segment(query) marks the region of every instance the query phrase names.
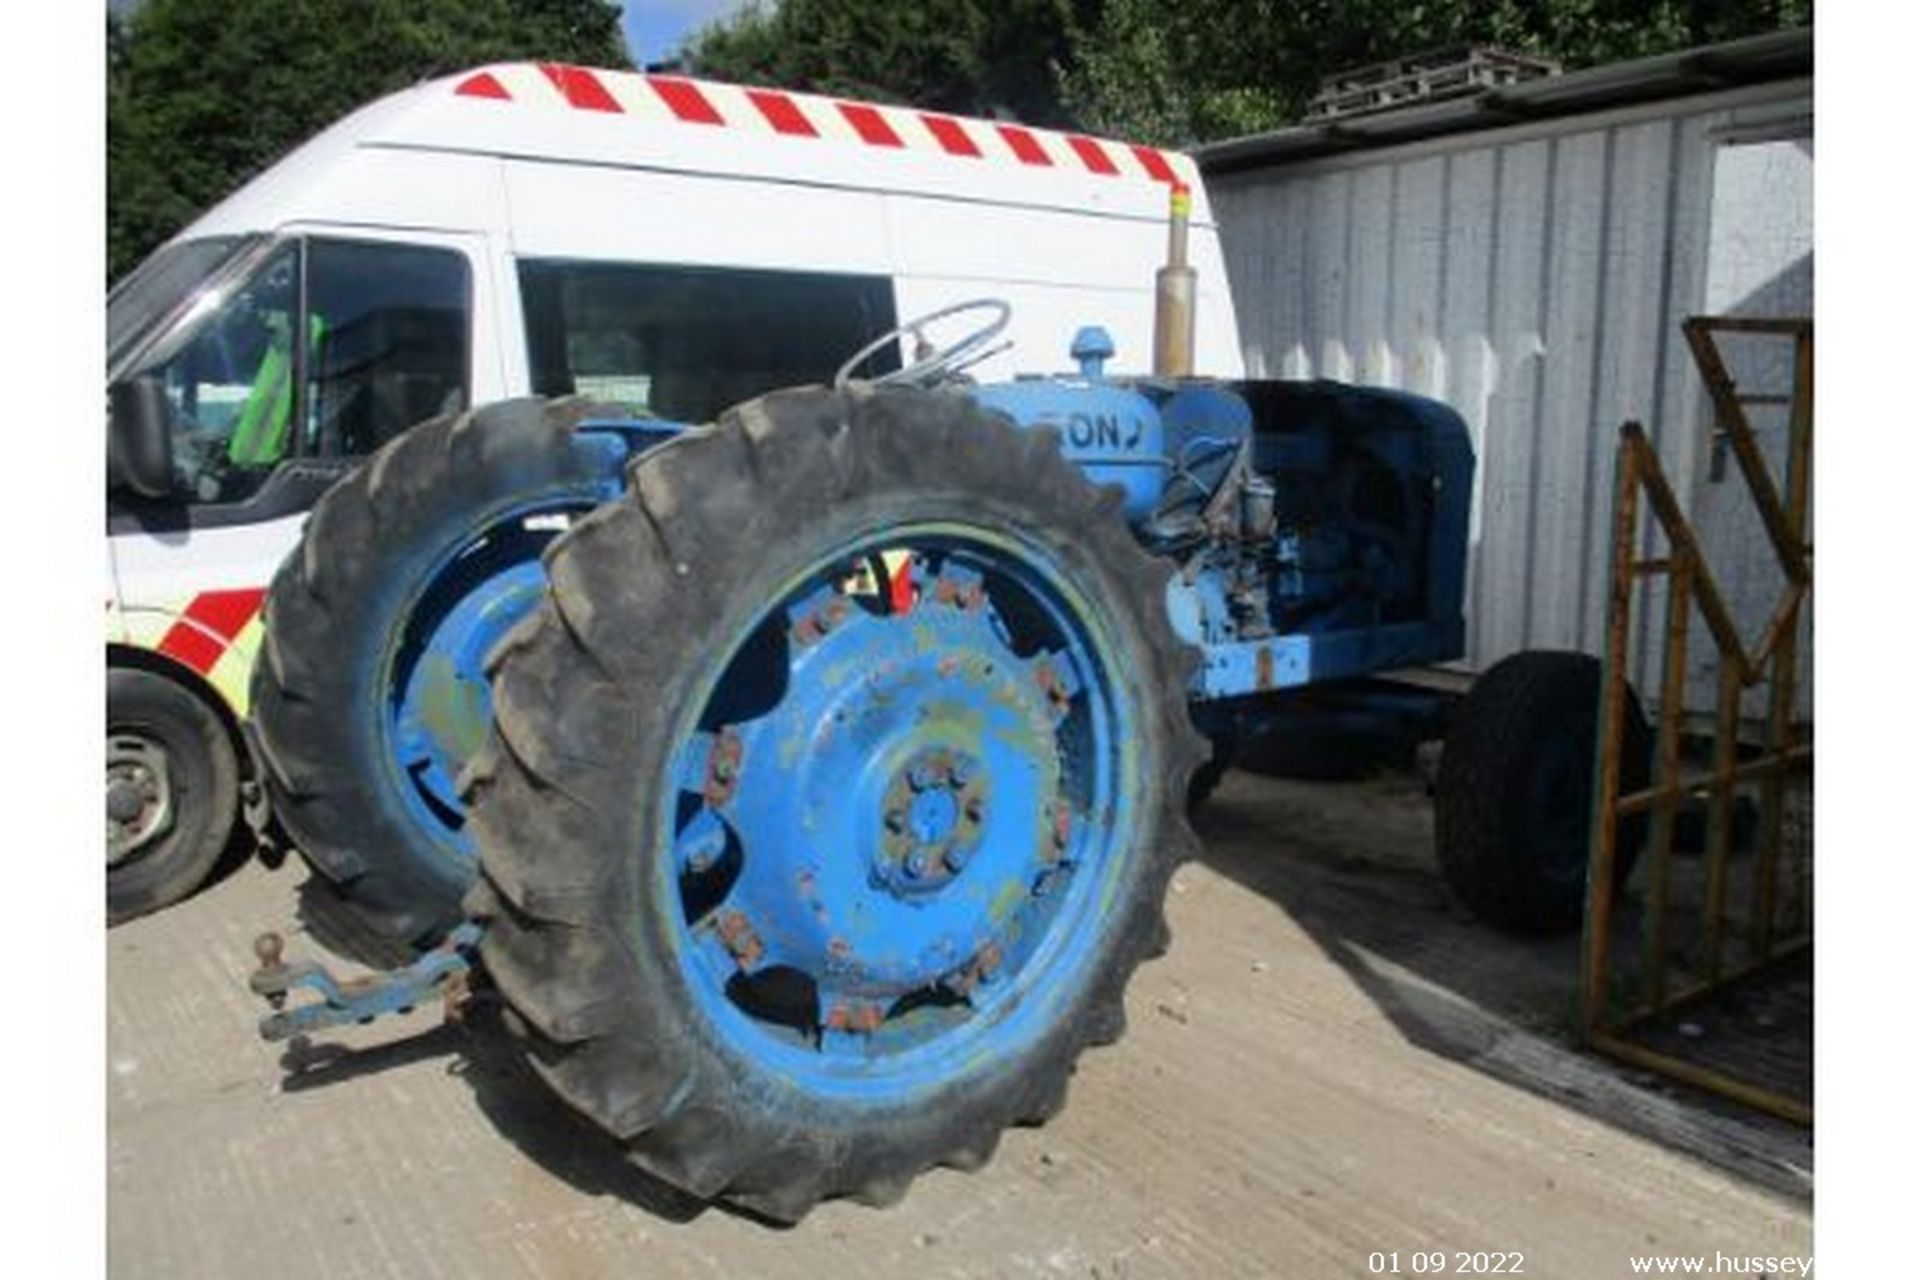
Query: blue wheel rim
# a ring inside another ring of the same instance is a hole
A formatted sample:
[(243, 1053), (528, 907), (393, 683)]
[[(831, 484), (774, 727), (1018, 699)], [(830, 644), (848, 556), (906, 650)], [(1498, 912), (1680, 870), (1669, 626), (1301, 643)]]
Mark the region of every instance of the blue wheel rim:
[(1049, 1030), (1092, 980), (1133, 824), (1133, 721), (1110, 629), (1049, 552), (996, 531), (923, 524), (850, 544), (795, 578), (725, 655), (674, 752), (658, 885), (693, 1003), (730, 1048), (812, 1092), (887, 1102), (946, 1084), (975, 1067), (1014, 1055)]
[(588, 499), (547, 497), (494, 512), (478, 533), (442, 557), (427, 574), (407, 613), (407, 623), (386, 665), (383, 757), (408, 818), (441, 848), (470, 863), (476, 855), (458, 788), (460, 771), (485, 740), (491, 720), (491, 690), (484, 663), (493, 646), (540, 602), (546, 581), (540, 553), (578, 515), (594, 505)]

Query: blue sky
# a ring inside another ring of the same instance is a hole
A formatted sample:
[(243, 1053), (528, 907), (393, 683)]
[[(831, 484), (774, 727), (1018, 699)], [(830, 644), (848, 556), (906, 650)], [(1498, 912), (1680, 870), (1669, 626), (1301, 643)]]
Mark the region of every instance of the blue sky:
[(637, 65), (660, 61), (674, 51), (683, 39), (709, 23), (752, 6), (752, 0), (625, 0), (622, 23), (630, 55)]

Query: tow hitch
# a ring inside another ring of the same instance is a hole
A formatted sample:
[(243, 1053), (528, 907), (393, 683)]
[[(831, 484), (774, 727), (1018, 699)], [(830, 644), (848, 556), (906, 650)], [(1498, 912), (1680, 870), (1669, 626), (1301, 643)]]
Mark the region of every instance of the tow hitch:
[[(253, 947), (260, 966), (249, 977), (250, 990), (266, 999), (275, 1012), (261, 1018), (259, 1029), (263, 1040), (279, 1041), (328, 1027), (369, 1023), (385, 1013), (404, 1014), (437, 997), (443, 1001), (448, 1021), (457, 1021), (471, 996), (469, 980), (483, 926), (470, 921), (455, 928), (439, 946), (402, 968), (341, 980), (316, 961), (284, 962), (284, 939), (273, 931), (258, 936)], [(317, 993), (320, 999), (288, 1007), (288, 996), (301, 987)]]

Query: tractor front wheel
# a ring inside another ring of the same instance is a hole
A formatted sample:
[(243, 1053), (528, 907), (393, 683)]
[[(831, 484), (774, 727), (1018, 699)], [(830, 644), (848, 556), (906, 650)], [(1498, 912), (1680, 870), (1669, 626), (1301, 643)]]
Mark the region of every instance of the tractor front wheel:
[[(1504, 658), (1476, 681), (1457, 713), (1444, 744), (1435, 789), (1435, 842), (1442, 870), (1457, 895), (1479, 917), (1505, 931), (1529, 935), (1561, 934), (1579, 927), (1585, 910), (1601, 675), (1598, 659), (1574, 652), (1527, 651)], [(1629, 689), (1621, 762), (1623, 792), (1645, 788), (1650, 768), (1651, 732), (1637, 699)], [(1643, 842), (1644, 821), (1629, 818), (1622, 823), (1615, 864), (1616, 885), (1624, 885)]]
[(1121, 1034), (1126, 979), (1164, 941), (1163, 898), (1170, 873), (1195, 843), (1184, 817), (1188, 782), (1205, 749), (1187, 718), (1188, 652), (1172, 634), (1163, 600), (1169, 567), (1138, 548), (1110, 501), (1061, 458), (1053, 433), (1022, 431), (955, 395), (861, 387), (774, 393), (634, 462), (626, 495), (582, 519), (550, 549), (547, 599), (495, 654), (495, 725), (468, 778), (482, 877), (467, 906), (490, 923), (482, 955), (534, 1066), (565, 1099), (626, 1144), (637, 1163), (680, 1188), (790, 1222), (827, 1196), (889, 1203), (927, 1166), (983, 1164), (1007, 1124), (1041, 1122), (1060, 1106), (1078, 1053)]

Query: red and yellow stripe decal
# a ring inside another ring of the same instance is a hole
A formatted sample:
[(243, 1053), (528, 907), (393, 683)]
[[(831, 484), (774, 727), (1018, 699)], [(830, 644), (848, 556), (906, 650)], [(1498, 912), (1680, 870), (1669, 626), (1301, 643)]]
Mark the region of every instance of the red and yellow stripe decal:
[(451, 92), (460, 97), (524, 105), (571, 108), (578, 111), (753, 132), (818, 143), (837, 142), (892, 152), (926, 152), (986, 164), (994, 163), (1127, 180), (1193, 185), (1198, 176), (1189, 157), (1157, 148), (893, 106), (844, 100), (767, 88), (751, 88), (668, 75), (593, 69), (554, 63), (494, 65), (456, 79)]
[(259, 588), (205, 592), (195, 597), (161, 638), (157, 646), (158, 651), (182, 663), (203, 676), (211, 672), (232, 643), (260, 611), (265, 591)]
[(263, 629), (261, 610), (266, 591), (257, 587), (207, 591), (183, 600), (120, 608), (109, 606), (108, 633), (111, 640), (158, 653), (205, 678), (239, 715), (245, 716), (251, 673)]

